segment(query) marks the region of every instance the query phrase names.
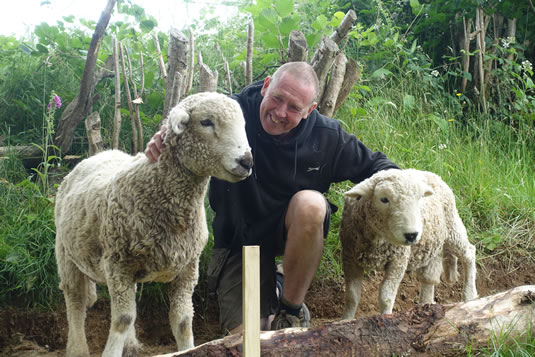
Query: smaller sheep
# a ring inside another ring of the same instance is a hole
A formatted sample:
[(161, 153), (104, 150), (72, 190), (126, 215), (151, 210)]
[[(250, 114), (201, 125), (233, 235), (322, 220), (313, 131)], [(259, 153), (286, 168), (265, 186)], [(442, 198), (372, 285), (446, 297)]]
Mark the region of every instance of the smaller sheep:
[(464, 269), (464, 300), (468, 301), (477, 298), (476, 283), (475, 247), (468, 241), (466, 230), (457, 212), (454, 194), (444, 181), (436, 174), (412, 169), (400, 170), (393, 169), (378, 172), (370, 178), (360, 183), (345, 193), (345, 204), (341, 222), (340, 235), (346, 292), (345, 297), (345, 308), (341, 319), (353, 319), (359, 303), (365, 271), (373, 269), (385, 272), (379, 294), (380, 313), (392, 313), (397, 291), (405, 271), (415, 271), (420, 284), (420, 303), (434, 303), (434, 286), (440, 282), (443, 266), (446, 270), (445, 281), (452, 282), (457, 280), (457, 259), (460, 259)]
[(131, 156), (117, 150), (105, 151), (82, 161), (66, 176), (57, 193), (55, 210), (56, 236), (56, 261), (66, 304), (69, 329), (66, 356), (89, 357), (84, 327), (87, 307), (96, 301), (95, 283), (107, 284), (111, 302), (111, 322), (109, 335), (102, 357), (136, 356), (139, 345), (135, 334), (136, 302), (136, 284), (151, 281), (169, 283), (170, 325), (179, 350), (194, 347), (192, 328), (193, 309), (192, 296), (198, 277), (199, 258), (208, 239), (208, 230), (205, 216), (204, 199), (211, 175), (235, 183), (250, 176), (253, 162), (245, 131), (245, 123), (241, 109), (237, 102), (221, 94), (213, 93), (200, 93), (186, 98), (171, 110), (167, 124), (169, 128), (164, 141), (165, 145), (158, 163), (150, 163), (144, 154)]

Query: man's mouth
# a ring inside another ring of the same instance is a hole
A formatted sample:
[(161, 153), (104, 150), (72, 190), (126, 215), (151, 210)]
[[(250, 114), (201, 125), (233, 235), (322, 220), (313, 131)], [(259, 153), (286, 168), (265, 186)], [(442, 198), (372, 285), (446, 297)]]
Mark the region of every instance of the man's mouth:
[(275, 123), (275, 124), (279, 124), (281, 122), (280, 120), (276, 120), (273, 115), (270, 115), (271, 121)]

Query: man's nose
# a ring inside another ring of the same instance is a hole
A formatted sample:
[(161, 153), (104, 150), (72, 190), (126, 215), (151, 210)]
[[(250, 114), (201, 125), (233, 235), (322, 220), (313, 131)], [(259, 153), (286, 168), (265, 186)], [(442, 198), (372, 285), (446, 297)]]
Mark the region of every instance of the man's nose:
[(287, 112), (287, 105), (283, 103), (282, 103), (276, 107), (275, 112), (277, 116), (281, 117), (285, 117)]

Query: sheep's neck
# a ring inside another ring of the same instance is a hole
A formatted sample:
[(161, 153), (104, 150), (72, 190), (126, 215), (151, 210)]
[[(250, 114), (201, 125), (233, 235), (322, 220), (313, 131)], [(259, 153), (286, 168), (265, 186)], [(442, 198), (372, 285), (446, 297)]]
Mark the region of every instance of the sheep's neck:
[(155, 170), (154, 171), (153, 180), (154, 184), (160, 187), (162, 194), (164, 194), (168, 197), (179, 196), (184, 199), (186, 198), (190, 199), (197, 198), (203, 200), (206, 193), (207, 187), (209, 180), (209, 176), (197, 176), (188, 169), (178, 160), (165, 160), (162, 158), (158, 165), (153, 165)]

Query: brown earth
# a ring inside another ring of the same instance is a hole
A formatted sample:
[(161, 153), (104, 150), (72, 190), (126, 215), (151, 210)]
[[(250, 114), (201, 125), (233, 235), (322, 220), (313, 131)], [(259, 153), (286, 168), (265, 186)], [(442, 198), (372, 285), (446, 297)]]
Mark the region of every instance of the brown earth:
[[(25, 357), (41, 356), (46, 357), (56, 357), (65, 356), (65, 348), (67, 336), (67, 325), (65, 309), (61, 304), (55, 312), (29, 312), (10, 307), (0, 307), (0, 356)], [(535, 285), (535, 258), (517, 252), (499, 254), (479, 259), (477, 284), (479, 296), (486, 296), (521, 285)], [(136, 322), (137, 336), (145, 346), (141, 356), (149, 356), (175, 352), (174, 342), (168, 323), (166, 306), (158, 306), (143, 299), (138, 303), (138, 316)], [(312, 316), (312, 327), (336, 320), (342, 315), (344, 290), (343, 281), (314, 281), (306, 300)], [(218, 325), (218, 313), (216, 301), (212, 295), (202, 300), (198, 291), (203, 288), (201, 283), (194, 298), (196, 310), (194, 321), (194, 332), (196, 345), (221, 337)], [(87, 323), (88, 342), (92, 356), (99, 356), (106, 342), (109, 326), (109, 304), (101, 298), (88, 312)], [(357, 316), (377, 315), (377, 288), (382, 277), (380, 273), (371, 272), (365, 284)], [(418, 286), (414, 276), (407, 275), (402, 282), (393, 312), (407, 309), (417, 302)], [(440, 284), (436, 289), (436, 302), (441, 303), (453, 303), (461, 300), (462, 284), (458, 282), (454, 285)]]

